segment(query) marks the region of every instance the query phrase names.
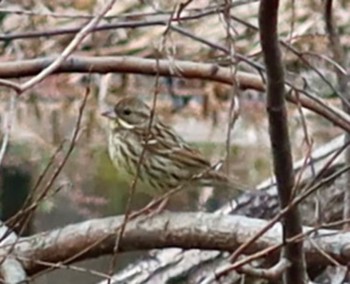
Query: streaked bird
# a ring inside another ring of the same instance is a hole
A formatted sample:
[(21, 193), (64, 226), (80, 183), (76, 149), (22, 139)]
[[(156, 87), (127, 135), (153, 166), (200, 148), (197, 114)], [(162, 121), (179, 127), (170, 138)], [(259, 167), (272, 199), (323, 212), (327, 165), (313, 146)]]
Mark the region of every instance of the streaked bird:
[[(195, 148), (186, 143), (171, 127), (161, 122), (155, 114), (150, 125), (151, 115), (151, 110), (142, 100), (135, 97), (125, 97), (118, 101), (114, 108), (101, 114), (109, 119), (109, 140), (108, 144), (109, 155), (115, 167), (119, 170), (124, 171), (133, 177), (135, 177), (138, 165), (140, 162), (139, 173), (139, 179), (144, 183), (154, 189), (157, 194), (161, 194), (179, 186), (186, 186), (190, 185), (199, 186), (222, 186), (234, 190), (243, 190), (239, 183), (234, 181), (223, 173), (215, 170), (207, 159)], [(140, 160), (142, 152), (144, 157)]]

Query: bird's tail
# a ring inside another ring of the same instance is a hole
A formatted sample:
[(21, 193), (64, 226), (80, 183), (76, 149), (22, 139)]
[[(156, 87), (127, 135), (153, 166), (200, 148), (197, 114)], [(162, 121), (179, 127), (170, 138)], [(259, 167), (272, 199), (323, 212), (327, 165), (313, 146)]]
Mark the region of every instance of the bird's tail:
[(240, 195), (249, 193), (251, 191), (251, 187), (245, 185), (239, 181), (235, 178), (225, 175), (225, 173), (213, 170), (209, 170), (201, 177), (202, 185), (206, 186), (210, 186), (214, 187), (214, 190), (207, 200), (203, 204), (206, 211), (212, 212), (220, 208), (225, 204), (234, 200), (240, 196)]
[(237, 193), (243, 193), (248, 191), (252, 188), (242, 183), (238, 180), (236, 178), (230, 177), (223, 173), (224, 172), (220, 172), (213, 170), (211, 170), (206, 172), (202, 174), (201, 180), (204, 186), (212, 186), (222, 188), (226, 190), (233, 191), (237, 191)]

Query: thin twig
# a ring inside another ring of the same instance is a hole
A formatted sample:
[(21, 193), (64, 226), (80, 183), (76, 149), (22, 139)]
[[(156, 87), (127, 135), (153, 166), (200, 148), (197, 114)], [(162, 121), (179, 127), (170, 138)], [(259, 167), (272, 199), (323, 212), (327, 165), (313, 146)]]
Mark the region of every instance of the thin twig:
[[(30, 216), (26, 216), (27, 213), (34, 209), (38, 205), (31, 202), (35, 199), (33, 197), (44, 178), (48, 172), (51, 166), (56, 159), (57, 155), (61, 152), (64, 142), (62, 142), (51, 157), (48, 163), (41, 174), (39, 176), (26, 199), (23, 204), (21, 209), (14, 215), (9, 218), (6, 222), (7, 226), (13, 229), (20, 227), (21, 229), (26, 227), (26, 225), (30, 220)], [(60, 186), (55, 190), (52, 195), (45, 197), (47, 198), (51, 197), (57, 193), (64, 186)], [(44, 199), (40, 200), (44, 202)], [(24, 218), (22, 221), (22, 217)]]
[(325, 179), (321, 180), (317, 183), (315, 182), (321, 178), (323, 174), (331, 165), (335, 160), (350, 144), (350, 141), (348, 145), (344, 145), (338, 150), (336, 152), (321, 170), (318, 175), (300, 191), (301, 193), (299, 196), (295, 197), (287, 207), (282, 209), (275, 217), (271, 219), (269, 223), (256, 234), (249, 239), (238, 248), (234, 251), (230, 257), (231, 262), (235, 261), (238, 257), (240, 255), (251, 245), (264, 234), (277, 222), (283, 217), (290, 208), (298, 204), (318, 189), (323, 186), (350, 169), (350, 166), (347, 166)]
[[(290, 262), (283, 258), (273, 266), (267, 269), (256, 268), (248, 265), (247, 264), (236, 269), (238, 273), (246, 274), (252, 276), (259, 278), (276, 281), (280, 279), (285, 270), (290, 266)], [(228, 270), (232, 271), (231, 265), (225, 265), (220, 267), (202, 281), (201, 280), (200, 284), (209, 284), (216, 283), (220, 279), (221, 275), (226, 275)]]
[[(40, 265), (44, 267), (48, 267), (54, 270), (55, 269), (61, 269), (68, 270), (85, 273), (103, 278), (109, 278), (110, 276), (94, 269), (91, 269), (70, 264), (65, 264), (61, 262), (59, 262), (55, 263), (41, 260), (33, 259), (34, 258), (29, 259), (25, 257), (19, 256), (17, 256), (18, 259), (24, 262), (29, 261), (31, 261)], [(44, 269), (43, 272), (38, 273), (33, 277), (28, 277), (29, 284), (30, 282), (42, 275), (47, 273), (47, 270)]]
[[(49, 190), (61, 172), (68, 159), (72, 152), (78, 139), (81, 128), (81, 123), (84, 109), (90, 92), (90, 88), (87, 88), (85, 93), (81, 104), (78, 111), (78, 115), (75, 127), (73, 131), (71, 142), (63, 159), (59, 165), (58, 165), (50, 179), (43, 190), (32, 204), (26, 208), (21, 211), (22, 213), (18, 216), (22, 216), (25, 212), (27, 213), (23, 221), (23, 225), (27, 223), (33, 215), (34, 211), (47, 194)], [(11, 253), (19, 239), (19, 237), (16, 242), (13, 243), (11, 248), (9, 249), (9, 253)], [(0, 265), (4, 260), (4, 259), (0, 261)], [(12, 222), (17, 219), (12, 219), (11, 218)], [(8, 224), (10, 220), (4, 223)], [(8, 233), (3, 236), (6, 236), (10, 233)], [(59, 186), (58, 190), (61, 188)]]
[[(348, 99), (339, 92), (327, 78), (327, 77), (322, 74), (318, 69), (318, 68), (311, 63), (303, 56), (306, 52), (302, 52), (297, 50), (296, 48), (286, 41), (280, 40), (279, 41), (282, 46), (283, 46), (290, 51), (300, 59), (303, 63), (314, 71), (320, 78), (337, 96), (341, 98), (342, 102), (350, 107), (350, 103)], [(258, 27), (254, 25), (235, 16), (230, 16), (233, 20), (238, 22), (255, 31), (259, 31)], [(345, 69), (335, 62), (332, 63), (330, 59), (327, 60), (327, 61), (331, 62), (339, 71), (345, 74), (347, 73)], [(322, 55), (318, 55), (320, 56), (326, 60)]]
[(0, 79), (0, 85), (4, 87), (6, 87), (12, 89), (17, 93), (20, 93), (21, 91), (20, 85), (14, 82), (8, 80), (2, 79)]
[[(304, 167), (307, 164), (311, 165), (310, 166), (311, 172), (313, 177), (317, 176), (316, 175), (316, 172), (313, 159), (312, 158), (313, 141), (308, 132), (308, 129), (306, 119), (304, 115), (304, 112), (301, 106), (300, 101), (298, 101), (297, 104), (297, 108), (300, 116), (302, 127), (304, 134), (304, 139), (307, 146), (307, 152), (305, 158), (305, 162)], [(320, 192), (318, 191), (316, 192), (315, 201), (315, 212), (317, 223), (321, 223), (322, 214), (321, 213), (322, 211), (320, 199)], [(298, 188), (299, 182), (301, 178), (302, 174), (302, 171), (300, 171), (299, 176), (296, 177), (296, 183), (295, 188)], [(296, 90), (296, 96), (299, 97), (299, 94)]]
[(326, 55), (313, 52), (309, 51), (305, 51), (300, 54), (303, 54), (311, 56), (318, 57), (331, 64), (336, 70), (344, 75), (346, 75), (348, 74), (346, 69), (331, 58)]
[[(143, 16), (154, 16), (158, 20), (145, 19), (147, 20), (133, 21), (133, 20), (96, 26), (91, 30), (94, 32), (108, 30), (114, 30), (128, 28), (139, 28), (152, 26), (165, 25), (169, 20), (171, 14), (173, 14), (173, 11), (169, 12), (143, 13), (128, 13), (104, 17), (104, 19), (113, 18), (139, 18)], [(64, 28), (51, 30), (37, 31), (31, 31), (15, 33), (0, 34), (0, 41), (11, 41), (19, 39), (27, 39), (41, 37), (50, 37), (68, 34), (77, 34), (83, 27), (75, 27), (73, 28)], [(171, 19), (174, 22), (181, 22), (197, 20), (210, 15), (220, 13), (227, 8), (223, 5), (217, 5), (204, 9), (193, 9), (194, 14), (178, 17), (177, 15)], [(253, 0), (249, 1), (239, 1), (232, 3), (232, 7), (237, 6), (251, 2), (255, 2), (258, 0)], [(168, 16), (165, 19), (159, 20), (160, 15)], [(94, 17), (90, 15), (86, 18), (90, 19)], [(77, 19), (80, 15), (74, 15)]]
[[(117, 236), (115, 244), (113, 251), (113, 257), (110, 264), (108, 275), (113, 275), (114, 271), (117, 261), (117, 257), (120, 244), (122, 238), (127, 224), (130, 218), (132, 205), (137, 183), (140, 175), (144, 157), (146, 152), (146, 147), (148, 139), (149, 134), (151, 130), (153, 123), (157, 98), (159, 87), (159, 76), (160, 75), (156, 76), (154, 89), (153, 102), (151, 110), (150, 119), (148, 127), (148, 133), (146, 136), (146, 140), (139, 159), (136, 169), (136, 173), (131, 185), (125, 211), (124, 220), (118, 232), (117, 231)], [(108, 278), (107, 284), (111, 284), (111, 278)], [(157, 70), (159, 69), (158, 60), (157, 61)]]
[[(228, 175), (230, 170), (231, 140), (231, 134), (233, 130), (235, 124), (240, 114), (239, 89), (239, 84), (237, 80), (238, 65), (235, 69), (233, 64), (230, 64), (229, 68), (232, 79), (234, 82), (230, 91), (231, 101), (228, 116), (228, 122), (226, 138), (226, 155), (225, 160), (227, 165), (226, 170)], [(225, 1), (226, 8), (223, 12), (224, 21), (226, 25), (226, 35), (229, 54), (231, 60), (233, 63), (236, 54), (234, 37), (232, 35), (230, 29), (230, 11), (229, 7), (232, 2), (230, 1)]]
[(49, 75), (53, 73), (70, 55), (77, 47), (82, 41), (97, 25), (103, 17), (112, 7), (117, 0), (110, 0), (103, 8), (101, 12), (87, 23), (84, 27), (80, 29), (73, 39), (66, 47), (63, 51), (53, 62), (34, 77), (30, 79), (22, 84), (18, 85), (19, 89), (19, 94), (24, 92), (43, 80)]
[[(331, 0), (326, 0), (324, 8), (324, 16), (328, 38), (334, 61), (341, 65), (345, 70), (346, 58), (344, 50), (341, 44), (340, 38), (336, 28), (335, 21), (333, 15), (333, 7), (332, 9), (333, 1)], [(336, 73), (339, 92), (343, 96), (348, 99), (350, 98), (350, 93), (348, 89), (349, 77), (348, 73), (345, 74), (337, 69), (335, 69)], [(345, 175), (345, 187), (344, 198), (343, 219), (346, 219), (350, 217), (350, 172)], [(343, 110), (349, 114), (350, 112), (350, 105), (346, 103), (348, 102), (343, 100), (342, 103)], [(345, 153), (345, 163), (350, 163), (350, 149), (347, 149)], [(344, 142), (345, 144), (350, 140), (350, 136), (349, 132), (345, 132), (345, 138)], [(349, 229), (348, 223), (345, 228)]]
[(0, 165), (2, 165), (3, 159), (5, 155), (9, 140), (13, 123), (14, 123), (14, 118), (16, 114), (16, 95), (12, 94), (9, 101), (8, 111), (4, 114), (4, 115), (3, 136), (0, 151)]
[(90, 93), (90, 88), (86, 88), (86, 90), (81, 103), (78, 110), (78, 114), (75, 126), (72, 135), (71, 141), (68, 147), (67, 151), (62, 160), (57, 167), (53, 173), (52, 176), (45, 186), (43, 190), (39, 195), (37, 198), (36, 202), (40, 201), (47, 193), (61, 172), (69, 158), (74, 149), (80, 133), (81, 131), (81, 124), (84, 111), (87, 101), (88, 97)]

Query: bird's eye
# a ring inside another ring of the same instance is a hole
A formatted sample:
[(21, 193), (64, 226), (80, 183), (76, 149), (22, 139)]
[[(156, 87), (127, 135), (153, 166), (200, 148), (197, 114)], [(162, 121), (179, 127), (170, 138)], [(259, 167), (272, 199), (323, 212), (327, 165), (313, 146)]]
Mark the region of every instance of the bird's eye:
[(123, 112), (123, 114), (128, 116), (129, 115), (131, 114), (131, 110), (127, 108), (128, 109), (124, 109)]

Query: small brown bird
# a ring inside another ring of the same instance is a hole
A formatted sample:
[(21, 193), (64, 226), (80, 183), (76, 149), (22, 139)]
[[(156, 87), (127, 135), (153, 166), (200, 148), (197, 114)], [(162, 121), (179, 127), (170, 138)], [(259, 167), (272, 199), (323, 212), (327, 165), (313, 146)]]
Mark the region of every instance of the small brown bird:
[(144, 151), (139, 170), (139, 179), (161, 194), (182, 185), (217, 186), (222, 186), (227, 187), (233, 190), (243, 190), (239, 184), (234, 182), (223, 173), (216, 171), (198, 150), (189, 145), (176, 133), (168, 126), (162, 123), (155, 114), (150, 126), (151, 113), (151, 109), (140, 99), (133, 97), (128, 97), (120, 99), (113, 109), (101, 114), (109, 119), (109, 144), (108, 148), (110, 157), (114, 165), (118, 169), (124, 170), (135, 178), (137, 168), (142, 152)]

